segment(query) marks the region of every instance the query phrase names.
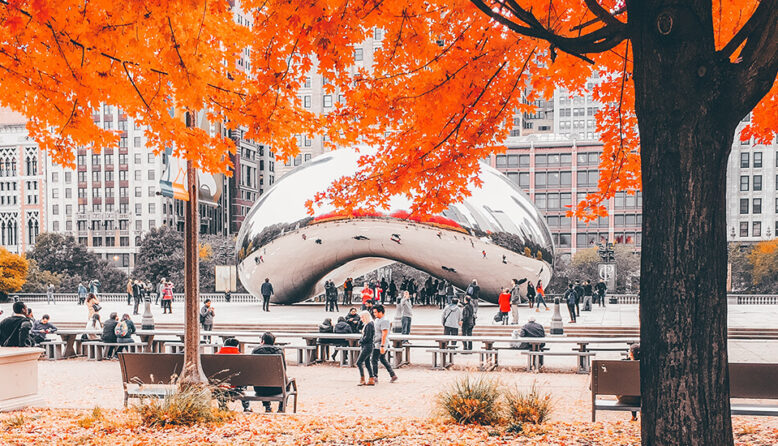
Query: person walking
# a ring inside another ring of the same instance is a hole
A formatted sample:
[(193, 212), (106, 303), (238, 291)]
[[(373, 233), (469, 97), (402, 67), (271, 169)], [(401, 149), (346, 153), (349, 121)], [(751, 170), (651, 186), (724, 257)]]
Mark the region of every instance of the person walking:
[(160, 303), (160, 299), (162, 298), (166, 282), (166, 278), (162, 278), (158, 284), (157, 287), (157, 293), (155, 301), (155, 305), (157, 305)]
[(501, 316), (502, 325), (508, 325), (508, 321), (511, 308), (511, 304), (510, 302), (511, 298), (511, 294), (507, 288), (503, 288), (502, 291), (498, 297), (498, 301), (499, 309)]
[(167, 313), (172, 314), (173, 287), (173, 283), (167, 281), (163, 289), (162, 300), (162, 304), (163, 314)]
[[(203, 331), (211, 331), (213, 327), (213, 322), (215, 313), (211, 303), (211, 299), (206, 299), (203, 305), (200, 310), (200, 322), (202, 326)], [(210, 342), (210, 336), (204, 336), (206, 342)]]
[(591, 284), (590, 280), (586, 280), (583, 285), (583, 289), (584, 297), (583, 299), (584, 305), (583, 311), (592, 311), (592, 306), (593, 288)]
[(600, 279), (596, 286), (597, 294), (599, 305), (601, 307), (605, 307), (605, 296), (607, 288), (607, 287), (603, 279)]
[(517, 279), (512, 279), (513, 285), (510, 292), (510, 303), (512, 319), (512, 325), (518, 325), (519, 321), (518, 308), (521, 301), (521, 293), (519, 284)]
[(55, 288), (53, 284), (49, 283), (47, 287), (47, 304), (51, 303), (56, 304), (56, 302), (54, 296), (54, 292)]
[(401, 299), (399, 304), (397, 308), (398, 315), (401, 320), (401, 334), (406, 335), (410, 334), (412, 318), (412, 305), (408, 291), (404, 291)]
[(455, 292), (454, 287), (452, 283), (448, 281), (446, 281), (445, 291), (446, 301), (446, 306), (451, 305), (452, 302), (455, 296)]
[(567, 305), (570, 315), (571, 320), (570, 323), (576, 323), (576, 293), (572, 283), (568, 283), (568, 288), (564, 294), (564, 299)]
[(261, 287), (260, 291), (263, 298), (263, 311), (269, 312), (269, 305), (271, 297), (274, 293), (273, 287), (270, 281), (267, 277)]
[(473, 279), (466, 292), (471, 298), (471, 303), (473, 307), (474, 311), (474, 317), (478, 318), (477, 317), (479, 305), (480, 291), (480, 287), (478, 284), (476, 279)]
[(333, 281), (329, 281), (328, 298), (330, 305), (330, 310), (334, 312), (339, 312), (338, 301), (338, 291)]
[(94, 315), (99, 313), (102, 307), (101, 308), (100, 302), (97, 296), (93, 293), (89, 293), (86, 299), (85, 303), (87, 307), (88, 313), (87, 323), (89, 324), (94, 319)]
[(89, 283), (89, 291), (96, 296), (100, 295), (99, 294), (99, 291), (100, 283), (97, 279), (92, 279)]
[[(469, 296), (465, 296), (464, 301), (464, 305), (462, 308), (462, 336), (471, 336), (476, 322), (474, 311), (471, 298)], [(463, 348), (466, 350), (472, 350), (472, 341), (463, 341)]]
[(132, 279), (129, 279), (127, 285), (126, 284), (127, 304), (128, 306), (131, 305), (131, 301), (134, 295), (134, 283)]
[(86, 286), (84, 286), (83, 282), (79, 282), (78, 289), (77, 288), (78, 300), (78, 305), (82, 305), (85, 303), (87, 295), (87, 290)]
[(350, 277), (346, 279), (343, 285), (344, 292), (343, 295), (343, 306), (350, 305), (352, 301), (353, 287), (353, 282)]
[(398, 290), (395, 282), (394, 279), (391, 279), (388, 286), (388, 290), (390, 301), (390, 303), (395, 304), (397, 301)]
[[(457, 336), (459, 329), (462, 325), (462, 312), (458, 305), (459, 303), (458, 299), (453, 298), (448, 306), (444, 310), (442, 314), (442, 324), (444, 328), (444, 336)], [(456, 347), (456, 341), (452, 341), (449, 346)]]
[[(362, 311), (359, 316), (363, 325), (362, 332), (362, 336), (359, 341), (361, 349), (356, 364), (359, 370), (360, 378), (359, 386), (367, 385), (371, 386), (375, 385), (375, 373), (372, 367), (372, 356), (374, 344), (375, 330), (373, 321), (371, 315), (366, 311)], [(365, 380), (365, 375), (363, 366), (367, 368), (368, 378), (367, 383)]]
[(390, 376), (390, 382), (395, 382), (398, 378), (396, 374), (389, 363), (386, 358), (386, 351), (388, 347), (388, 334), (390, 330), (390, 323), (385, 317), (385, 310), (383, 305), (379, 304), (373, 308), (373, 313), (376, 319), (373, 321), (375, 328), (374, 345), (374, 349), (372, 353), (372, 364), (374, 371), (374, 384), (378, 379), (378, 362), (380, 361), (386, 369)]
[(579, 317), (580, 315), (580, 304), (583, 299), (584, 294), (584, 290), (582, 286), (581, 285), (580, 280), (576, 280), (575, 283), (574, 290), (576, 294), (576, 304), (575, 302), (576, 310), (576, 316)]
[(136, 279), (132, 286), (132, 291), (134, 302), (133, 315), (139, 315), (139, 308), (142, 298), (144, 291), (144, 287), (143, 283)]
[(536, 312), (538, 312), (540, 307), (541, 302), (544, 306), (546, 311), (549, 311), (549, 307), (547, 305), (545, 301), (545, 295), (541, 280), (539, 280), (536, 289)]

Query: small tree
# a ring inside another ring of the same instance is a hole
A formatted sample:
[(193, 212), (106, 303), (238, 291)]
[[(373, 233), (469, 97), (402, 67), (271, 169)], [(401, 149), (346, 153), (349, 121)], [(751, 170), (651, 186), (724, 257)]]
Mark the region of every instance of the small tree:
[(767, 292), (774, 293), (778, 291), (778, 238), (773, 240), (760, 242), (755, 245), (748, 257), (753, 269), (752, 274), (753, 286), (763, 292)]
[(51, 273), (50, 271), (42, 270), (36, 261), (32, 259), (28, 259), (28, 269), (25, 282), (20, 291), (24, 293), (41, 293), (46, 292), (46, 289), (49, 283), (53, 284), (58, 291), (66, 291), (61, 287), (62, 281), (62, 276), (59, 274)]
[[(614, 245), (614, 255), (617, 272), (616, 277), (616, 289), (609, 291), (621, 293), (634, 291), (633, 287), (638, 284), (640, 275), (640, 259), (639, 254), (635, 253), (634, 246), (621, 244)], [(591, 248), (577, 251), (572, 260), (572, 264), (568, 275), (571, 280), (590, 280), (595, 284), (599, 279), (598, 264), (602, 262), (601, 258), (597, 252), (597, 248)]]
[(5, 298), (9, 294), (20, 290), (25, 283), (28, 270), (28, 261), (22, 256), (11, 253), (4, 248), (0, 246), (0, 296)]
[(179, 289), (183, 289), (184, 269), (183, 235), (166, 225), (165, 225), (158, 228), (152, 228), (142, 239), (136, 258), (136, 262), (132, 277), (157, 283), (162, 277), (170, 281)]

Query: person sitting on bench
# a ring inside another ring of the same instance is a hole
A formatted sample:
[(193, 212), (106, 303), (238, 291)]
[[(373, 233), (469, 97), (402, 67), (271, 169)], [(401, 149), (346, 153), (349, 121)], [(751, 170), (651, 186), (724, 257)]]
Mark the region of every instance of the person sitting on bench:
[[(640, 406), (641, 402), (641, 397), (632, 395), (618, 395), (617, 398), (620, 403), (629, 405)], [(640, 360), (640, 344), (631, 344), (630, 348), (628, 360)], [(632, 416), (631, 421), (637, 421), (637, 412), (633, 411), (631, 412)]]
[[(241, 354), (239, 347), (239, 342), (236, 338), (232, 337), (224, 340), (224, 344), (216, 354)], [(236, 397), (240, 396), (243, 393), (244, 387), (240, 386), (231, 386), (229, 393), (228, 391), (229, 396)], [(244, 412), (251, 412), (250, 406), (250, 402), (245, 400), (241, 400), (242, 407)], [(226, 409), (226, 400), (223, 404)]]
[[(271, 332), (265, 332), (262, 336), (261, 341), (261, 345), (255, 348), (252, 352), (252, 354), (280, 354), (284, 357), (283, 349), (274, 345), (275, 337)], [(266, 387), (254, 386), (254, 391), (257, 396), (270, 396), (277, 395), (283, 392), (282, 387)], [(262, 401), (266, 412), (271, 412), (271, 405), (269, 401)], [(279, 402), (279, 412), (283, 412), (283, 402)]]
[[(537, 323), (535, 317), (530, 317), (527, 323), (521, 328), (520, 337), (533, 338), (541, 338), (545, 337), (545, 332), (544, 328), (541, 324)], [(529, 350), (532, 348), (531, 344), (526, 342), (522, 342), (517, 349)], [(543, 367), (543, 356), (539, 356), (539, 366)], [(545, 343), (540, 343), (537, 350), (541, 351), (545, 345)]]

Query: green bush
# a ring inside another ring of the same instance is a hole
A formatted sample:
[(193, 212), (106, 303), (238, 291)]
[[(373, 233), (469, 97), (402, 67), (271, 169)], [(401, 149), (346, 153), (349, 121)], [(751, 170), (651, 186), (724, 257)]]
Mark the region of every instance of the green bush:
[(552, 410), (552, 401), (549, 394), (539, 392), (534, 382), (529, 391), (525, 393), (516, 387), (504, 393), (505, 400), (507, 421), (512, 425), (521, 425), (526, 423), (541, 424), (548, 419)]
[(458, 379), (450, 386), (438, 395), (438, 406), (443, 414), (459, 424), (468, 424), (489, 425), (499, 423), (502, 417), (502, 409), (500, 399), (501, 394), (499, 381), (482, 376), (476, 377), (467, 375)]

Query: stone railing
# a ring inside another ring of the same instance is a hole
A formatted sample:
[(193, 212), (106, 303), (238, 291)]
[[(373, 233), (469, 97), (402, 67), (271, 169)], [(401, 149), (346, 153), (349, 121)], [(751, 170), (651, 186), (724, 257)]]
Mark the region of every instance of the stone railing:
[(738, 295), (730, 294), (728, 297), (728, 304), (749, 305), (773, 305), (778, 304), (778, 295), (754, 294), (750, 294)]
[[(46, 293), (17, 293), (9, 295), (12, 300), (15, 295), (20, 300), (26, 302), (47, 302), (47, 297)], [(99, 293), (99, 299), (104, 302), (126, 302), (127, 298), (127, 293)], [(230, 293), (230, 302), (252, 303), (259, 302), (256, 297), (248, 293)], [(54, 299), (58, 302), (77, 302), (79, 296), (75, 293), (54, 293)], [(226, 293), (200, 293), (200, 300), (210, 299), (214, 302), (226, 302)], [(184, 298), (184, 293), (174, 293), (174, 301), (181, 302)], [(152, 293), (152, 299), (156, 298), (155, 293)]]

